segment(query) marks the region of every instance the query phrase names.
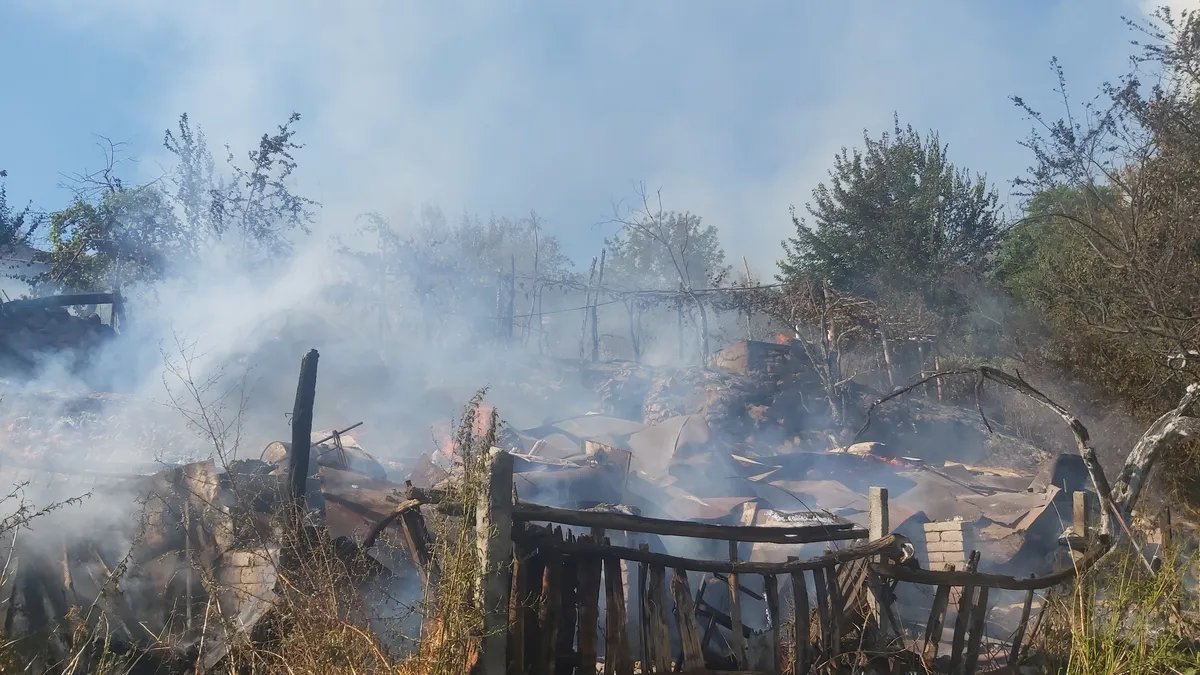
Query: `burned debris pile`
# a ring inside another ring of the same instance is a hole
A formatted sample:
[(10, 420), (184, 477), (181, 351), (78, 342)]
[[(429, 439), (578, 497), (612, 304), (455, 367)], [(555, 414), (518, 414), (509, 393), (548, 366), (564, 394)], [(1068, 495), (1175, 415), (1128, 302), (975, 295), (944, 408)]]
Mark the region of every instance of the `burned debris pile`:
[[(93, 293), (78, 295), (56, 296), (0, 302), (0, 377), (30, 377), (46, 367), (56, 365), (72, 373), (78, 373), (88, 367), (98, 351), (117, 335), (124, 303), (118, 293)], [(98, 312), (98, 305), (111, 305), (110, 321), (105, 323)], [(68, 307), (82, 308), (90, 311), (72, 313)]]

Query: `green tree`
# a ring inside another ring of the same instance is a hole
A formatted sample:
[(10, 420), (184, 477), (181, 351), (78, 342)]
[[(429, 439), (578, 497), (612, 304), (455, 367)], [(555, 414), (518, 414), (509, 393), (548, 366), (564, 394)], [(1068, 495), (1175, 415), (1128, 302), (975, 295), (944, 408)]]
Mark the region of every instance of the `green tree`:
[(784, 242), (785, 257), (779, 263), (781, 280), (791, 282), (807, 279), (829, 280), (836, 289), (876, 298), (893, 291), (918, 294), (931, 306), (944, 307), (963, 302), (957, 291), (964, 277), (973, 278), (984, 273), (1003, 227), (997, 204), (998, 196), (983, 177), (949, 163), (947, 149), (935, 132), (925, 140), (910, 126), (901, 128), (897, 117), (894, 130), (875, 139), (864, 134), (865, 150), (843, 149), (835, 158), (828, 183), (822, 183), (813, 191), (813, 201), (805, 206), (813, 224), (791, 212), (797, 235)]
[[(14, 209), (8, 201), (5, 185), (0, 185), (0, 255), (10, 253), (14, 247), (27, 243), (40, 223), (40, 218), (34, 213), (29, 205), (19, 210)], [(0, 169), (0, 178), (7, 177), (7, 172)]]

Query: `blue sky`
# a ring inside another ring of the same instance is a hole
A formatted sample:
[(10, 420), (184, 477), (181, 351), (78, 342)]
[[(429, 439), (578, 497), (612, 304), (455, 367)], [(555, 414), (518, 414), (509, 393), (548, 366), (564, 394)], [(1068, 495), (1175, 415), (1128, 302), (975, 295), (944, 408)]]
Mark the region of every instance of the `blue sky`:
[(1138, 0), (882, 1), (770, 1), (446, 2), (271, 0), (180, 2), (174, 0), (0, 0), (0, 168), (6, 168), (9, 199), (52, 209), (67, 201), (61, 176), (102, 166), (96, 133), (127, 143), (127, 177), (147, 180), (162, 171), (162, 132), (185, 110), (203, 127), (215, 149), (228, 142), (241, 153), (294, 110), (302, 113), (300, 186), (321, 203), (323, 235), (351, 228), (354, 214), (368, 210), (396, 214), (431, 201), (447, 210), (520, 216), (535, 208), (578, 258), (592, 255), (609, 229), (594, 225), (611, 215), (614, 200), (631, 198), (636, 180), (662, 190), (667, 208), (695, 211), (720, 228), (728, 254), (767, 272), (789, 230), (788, 207), (805, 203), (838, 149), (889, 128), (893, 112), (922, 130), (938, 129), (956, 163), (987, 174), (1007, 194), (1007, 182), (1024, 170), (1031, 157), (1018, 144), (1031, 126), (1007, 99), (1015, 94), (1052, 113), (1059, 109), (1048, 60), (1059, 56), (1079, 101), (1125, 70), (1133, 36), (1120, 17), (1143, 17), (1150, 6)]

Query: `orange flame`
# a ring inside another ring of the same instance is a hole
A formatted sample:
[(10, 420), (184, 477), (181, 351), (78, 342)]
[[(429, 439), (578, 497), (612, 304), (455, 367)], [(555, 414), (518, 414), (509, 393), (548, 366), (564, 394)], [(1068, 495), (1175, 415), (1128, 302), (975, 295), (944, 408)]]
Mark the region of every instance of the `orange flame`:
[(775, 336), (776, 343), (783, 345), (789, 344), (791, 339), (785, 334), (780, 333)]

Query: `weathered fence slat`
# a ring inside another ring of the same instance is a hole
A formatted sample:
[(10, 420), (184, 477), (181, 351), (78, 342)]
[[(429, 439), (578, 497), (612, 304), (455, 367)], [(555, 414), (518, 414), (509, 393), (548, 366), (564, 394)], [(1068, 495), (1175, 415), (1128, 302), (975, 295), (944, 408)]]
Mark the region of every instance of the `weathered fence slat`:
[(819, 653), (823, 656), (830, 654), (830, 615), (828, 599), (828, 584), (825, 577), (825, 569), (816, 569), (812, 571), (817, 603), (818, 620), (821, 631), (821, 641)]
[[(700, 641), (700, 645), (702, 652), (706, 650), (712, 635), (716, 628), (716, 615), (710, 614)], [(706, 574), (702, 579), (695, 596), (695, 607), (700, 607), (704, 602), (703, 598), (709, 584), (717, 576)]]
[(1014, 637), (1008, 661), (1009, 665), (1015, 668), (1019, 663), (1022, 645), (1027, 628), (1032, 608), (1032, 604), (1034, 597), (1034, 592), (1031, 588), (1026, 594), (1021, 615)]
[(526, 553), (521, 545), (515, 543), (512, 567), (511, 589), (509, 599), (509, 608), (508, 649), (509, 673), (524, 674), (525, 670), (524, 654), (525, 650), (525, 618), (526, 614), (525, 601), (527, 590), (526, 576), (528, 564), (521, 559)]
[(811, 633), (809, 600), (804, 571), (791, 573), (793, 593), (794, 617), (794, 648), (793, 675), (804, 675), (809, 671), (810, 657), (810, 637)]
[(605, 675), (633, 675), (633, 668), (630, 645), (625, 596), (622, 580), (620, 560), (614, 557), (606, 557), (604, 561), (604, 571), (606, 596), (605, 655)]
[[(579, 584), (579, 604), (578, 672), (590, 675), (596, 672), (598, 646), (599, 598), (601, 579), (601, 560), (593, 557), (580, 557), (578, 566)], [(583, 535), (580, 541), (590, 539), (590, 535)]]
[[(727, 584), (730, 596), (730, 646), (733, 652), (734, 660), (739, 670), (746, 666), (746, 641), (743, 631), (743, 625), (741, 615), (741, 604), (738, 577), (737, 573), (729, 573)], [(738, 562), (738, 541), (729, 541), (729, 557), (731, 562)]]
[(538, 618), (540, 651), (534, 656), (533, 669), (534, 675), (554, 675), (556, 670), (558, 641), (557, 636), (561, 598), (562, 556), (554, 552), (549, 552), (546, 557), (538, 606)]
[(977, 592), (978, 599), (972, 611), (970, 630), (965, 657), (964, 672), (968, 674), (973, 675), (979, 659), (986, 619), (989, 590), (988, 586), (981, 586)]
[(781, 672), (783, 664), (780, 636), (780, 627), (782, 620), (779, 603), (778, 580), (775, 575), (766, 575), (764, 579), (765, 595), (770, 623), (769, 644), (771, 659), (771, 671), (777, 673)]
[(703, 669), (705, 665), (700, 639), (700, 630), (696, 618), (695, 605), (692, 598), (686, 570), (674, 569), (672, 579), (672, 592), (675, 609), (675, 616), (680, 632), (682, 654), (682, 670), (686, 672)]
[(670, 673), (672, 668), (672, 658), (667, 613), (667, 596), (665, 567), (653, 566), (648, 571), (648, 582), (646, 599), (649, 628), (648, 632), (650, 647), (650, 661), (657, 673)]
[[(969, 585), (961, 588), (951, 650), (950, 667), (952, 671), (957, 670), (961, 664), (967, 630), (970, 622), (970, 618), (975, 592), (975, 586)], [(968, 572), (974, 572), (977, 568), (979, 557), (979, 551), (973, 551), (966, 565)]]
[(840, 651), (842, 619), (843, 619), (844, 605), (838, 587), (838, 575), (835, 567), (831, 566), (825, 570), (825, 578), (828, 585), (829, 620), (828, 629), (830, 637), (828, 655), (832, 658), (838, 655)]
[(564, 665), (561, 660), (562, 656), (573, 653), (575, 641), (579, 602), (578, 597), (580, 560), (575, 556), (568, 556), (564, 558), (562, 566), (561, 595), (558, 635), (558, 655), (560, 660), (556, 670), (559, 675), (570, 675), (573, 668), (570, 664)]
[[(937, 587), (927, 624), (922, 652), (923, 659), (927, 665), (931, 664), (937, 657), (950, 595), (951, 587), (946, 585), (942, 585)], [(953, 570), (953, 565), (947, 565), (949, 569)]]
[(536, 668), (536, 664), (540, 656), (542, 647), (541, 632), (540, 602), (544, 580), (548, 553), (538, 548), (535, 553), (523, 562), (523, 593), (520, 599), (524, 618), (523, 663), (526, 669), (524, 673)]

